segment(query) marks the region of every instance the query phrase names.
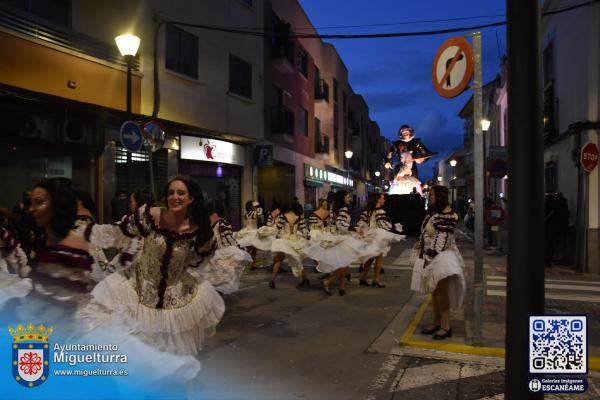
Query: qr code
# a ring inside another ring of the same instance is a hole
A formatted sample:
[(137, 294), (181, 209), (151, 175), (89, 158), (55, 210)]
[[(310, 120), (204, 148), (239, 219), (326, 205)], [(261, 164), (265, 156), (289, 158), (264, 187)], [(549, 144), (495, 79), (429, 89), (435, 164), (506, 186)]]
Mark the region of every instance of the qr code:
[(529, 373), (552, 373), (583, 374), (587, 373), (587, 316), (564, 316), (532, 316), (529, 320), (529, 334), (530, 338), (529, 347)]

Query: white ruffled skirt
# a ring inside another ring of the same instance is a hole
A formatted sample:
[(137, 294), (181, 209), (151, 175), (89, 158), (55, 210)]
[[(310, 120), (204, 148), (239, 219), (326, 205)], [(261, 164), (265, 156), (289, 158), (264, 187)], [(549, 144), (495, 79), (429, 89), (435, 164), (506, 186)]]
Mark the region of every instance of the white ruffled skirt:
[(279, 238), (272, 241), (271, 252), (275, 254), (277, 253), (281, 253), (285, 255), (292, 269), (293, 276), (299, 277), (302, 275), (304, 258), (306, 258), (304, 252), (308, 244), (307, 240), (303, 238), (292, 240), (284, 238)]
[(228, 246), (216, 250), (213, 256), (197, 268), (190, 268), (188, 272), (200, 282), (207, 281), (211, 283), (217, 291), (225, 294), (229, 294), (239, 290), (241, 276), (245, 268), (252, 262), (252, 258), (246, 251), (242, 250), (236, 246)]
[(370, 259), (381, 255), (385, 257), (391, 249), (391, 244), (397, 242), (404, 241), (407, 237), (404, 235), (398, 234), (379, 228), (376, 228), (369, 230), (361, 237), (362, 241), (361, 246), (359, 249), (360, 255), (360, 262), (363, 263)]
[(254, 246), (257, 238), (258, 238), (258, 229), (254, 228), (246, 227), (239, 231), (234, 234), (234, 237), (238, 243), (240, 247), (244, 248)]
[[(183, 355), (195, 355), (201, 350), (204, 340), (214, 334), (216, 326), (220, 321), (225, 310), (225, 306), (223, 300), (212, 285), (206, 281), (198, 284), (195, 295), (189, 303), (182, 307), (173, 309), (160, 309), (148, 307), (140, 303), (138, 295), (133, 285), (135, 277), (131, 281), (119, 273), (113, 273), (96, 285), (91, 294), (93, 298), (92, 306), (99, 305), (107, 309), (113, 319), (118, 322), (119, 326), (130, 327), (135, 334), (158, 350)], [(93, 320), (94, 311), (86, 315)]]
[(305, 250), (305, 256), (318, 262), (317, 270), (323, 273), (331, 273), (336, 270), (348, 266), (356, 261), (360, 258), (360, 253), (358, 249), (362, 248), (362, 243), (357, 239), (350, 235), (337, 235), (329, 233), (323, 233), (314, 238), (311, 238), (311, 244)]
[(22, 278), (18, 275), (9, 273), (5, 261), (0, 259), (0, 309), (10, 300), (14, 298), (21, 298), (27, 295), (32, 289), (32, 282), (30, 278)]
[(411, 280), (411, 289), (423, 293), (430, 293), (434, 291), (440, 281), (450, 277), (449, 294), (450, 308), (454, 309), (460, 307), (463, 302), (466, 289), (466, 282), (464, 272), (464, 262), (460, 253), (458, 250), (446, 250), (438, 254), (427, 266), (423, 267), (424, 263), (423, 259), (417, 257), (414, 263)]
[(419, 179), (413, 176), (401, 176), (403, 177), (398, 177), (391, 182), (390, 187), (389, 194), (409, 194), (413, 192), (413, 188), (416, 188), (417, 192), (421, 195), (421, 183)]

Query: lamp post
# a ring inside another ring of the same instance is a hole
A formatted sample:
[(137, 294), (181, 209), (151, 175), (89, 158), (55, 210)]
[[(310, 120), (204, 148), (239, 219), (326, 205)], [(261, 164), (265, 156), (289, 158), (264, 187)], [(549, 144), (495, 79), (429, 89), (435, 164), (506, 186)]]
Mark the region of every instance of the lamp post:
[[(121, 55), (125, 58), (127, 65), (126, 103), (127, 121), (131, 120), (132, 111), (131, 110), (132, 74), (132, 62), (138, 50), (140, 43), (140, 38), (134, 35), (128, 34), (123, 34), (114, 38)], [(132, 192), (132, 159), (131, 152), (127, 151), (127, 164), (129, 165), (128, 172), (127, 186), (129, 194)]]
[(457, 161), (453, 159), (449, 162), (452, 168), (452, 177), (451, 181), (452, 185), (452, 199), (453, 207), (456, 200), (455, 189), (455, 178), (456, 180), (455, 172), (455, 168), (457, 164)]
[(349, 164), (351, 157), (352, 159), (353, 153), (351, 150), (347, 150), (346, 152), (345, 150), (345, 156), (347, 160), (347, 177), (349, 180), (350, 170), (350, 166)]
[(127, 102), (126, 106), (127, 110), (127, 119), (131, 119), (131, 96), (132, 88), (131, 90), (132, 72), (132, 62), (139, 48), (140, 42), (140, 38), (134, 35), (128, 34), (123, 34), (115, 37), (115, 41), (122, 56), (126, 59), (127, 65), (127, 92), (126, 94)]

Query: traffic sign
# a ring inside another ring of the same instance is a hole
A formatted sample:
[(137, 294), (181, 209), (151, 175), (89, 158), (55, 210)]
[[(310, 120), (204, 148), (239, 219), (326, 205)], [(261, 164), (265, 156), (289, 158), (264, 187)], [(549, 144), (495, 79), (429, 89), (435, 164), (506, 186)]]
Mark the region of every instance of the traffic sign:
[(120, 137), (121, 143), (128, 151), (133, 152), (138, 152), (141, 148), (143, 143), (141, 130), (139, 126), (136, 122), (132, 121), (125, 121), (122, 125), (120, 129)]
[(454, 37), (448, 39), (441, 45), (436, 54), (432, 67), (432, 79), (434, 87), (440, 96), (447, 98), (452, 98), (461, 94), (467, 87), (473, 74), (474, 68), (474, 60), (473, 51), (469, 43), (465, 38), (459, 37)]
[(591, 142), (584, 145), (580, 153), (580, 161), (583, 168), (586, 172), (592, 172), (595, 167), (596, 167), (598, 163), (599, 153), (598, 148), (596, 144)]

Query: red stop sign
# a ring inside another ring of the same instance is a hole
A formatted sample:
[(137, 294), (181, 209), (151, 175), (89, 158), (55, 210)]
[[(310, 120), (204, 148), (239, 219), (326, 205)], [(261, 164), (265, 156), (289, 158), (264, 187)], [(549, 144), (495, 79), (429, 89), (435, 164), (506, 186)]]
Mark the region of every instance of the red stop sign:
[(599, 153), (597, 145), (594, 143), (589, 142), (584, 145), (581, 151), (580, 157), (580, 161), (582, 166), (585, 171), (590, 172), (596, 167), (598, 163)]

